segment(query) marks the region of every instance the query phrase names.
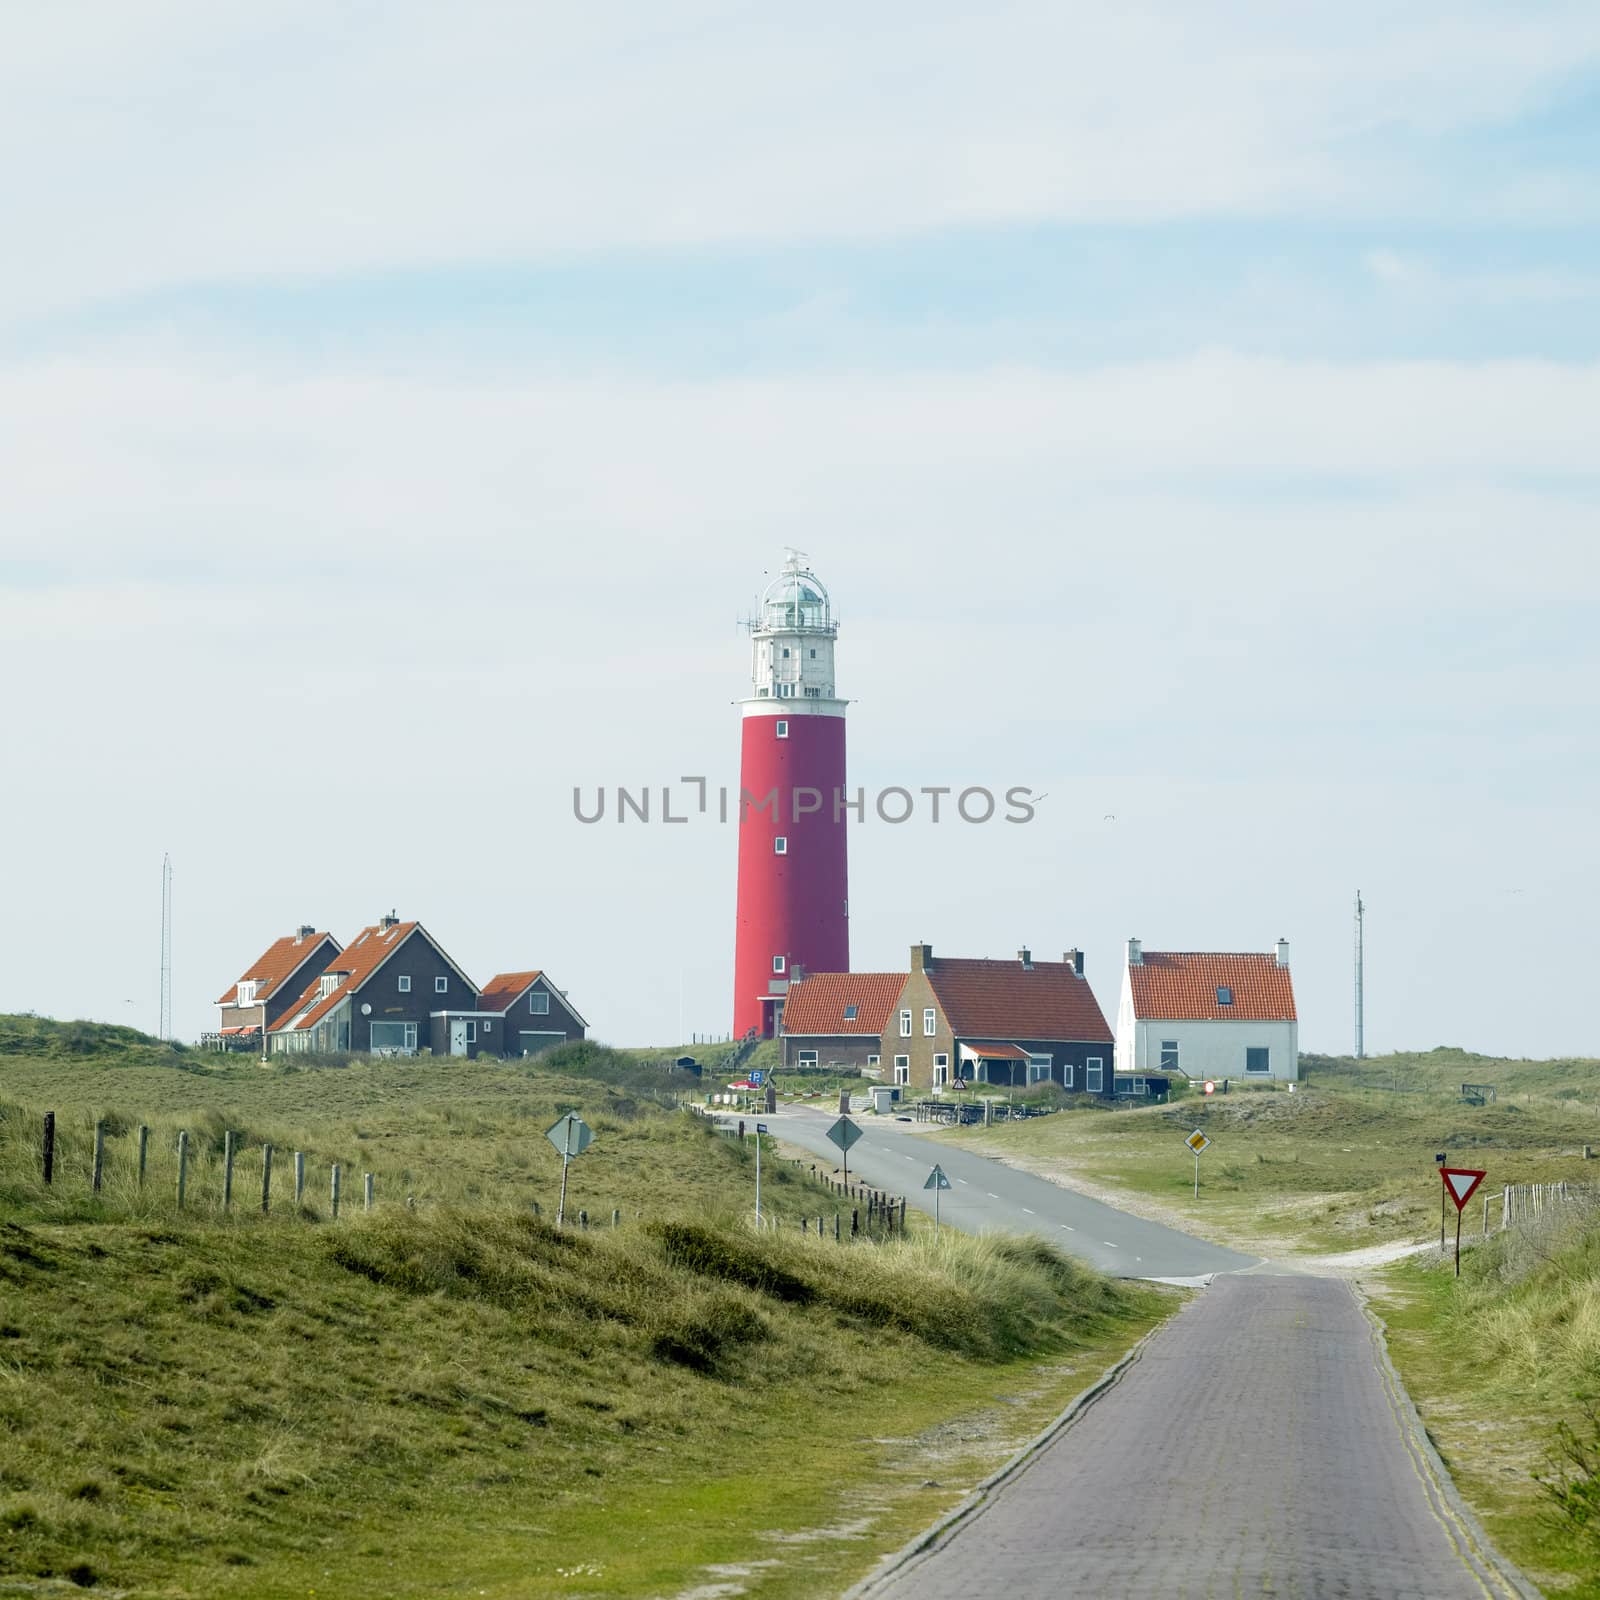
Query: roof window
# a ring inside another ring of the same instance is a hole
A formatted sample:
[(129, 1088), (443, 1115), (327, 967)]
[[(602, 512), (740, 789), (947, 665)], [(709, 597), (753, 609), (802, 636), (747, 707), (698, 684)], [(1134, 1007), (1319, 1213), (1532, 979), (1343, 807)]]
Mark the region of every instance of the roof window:
[(1216, 998), (1219, 1006), (1232, 1006), (1234, 997), (1231, 986), (1217, 986), (1216, 993)]
[(855, 1004), (849, 1004), (845, 1006), (843, 1015), (845, 1020), (855, 1020), (858, 1015), (858, 1006)]

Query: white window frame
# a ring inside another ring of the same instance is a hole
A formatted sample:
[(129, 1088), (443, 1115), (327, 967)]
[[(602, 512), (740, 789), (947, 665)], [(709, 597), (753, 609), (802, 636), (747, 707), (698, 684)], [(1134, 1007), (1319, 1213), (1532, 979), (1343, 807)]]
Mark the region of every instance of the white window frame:
[(484, 1035), (488, 1035), (492, 1030), (492, 1021), (487, 1019), (483, 1021), (482, 1028)]
[(896, 1055), (893, 1059), (894, 1080), (896, 1085), (905, 1086), (909, 1084), (910, 1067), (909, 1062), (909, 1055)]
[(1064, 1089), (1071, 1090), (1075, 1085), (1075, 1064), (1066, 1061), (1063, 1065), (1063, 1075), (1062, 1084)]
[(923, 1008), (923, 1037), (933, 1037), (936, 1032), (936, 1009), (932, 1007)]
[(866, 1059), (866, 1063), (868, 1067), (878, 1067), (880, 1064), (880, 1056), (876, 1054), (869, 1054)]
[(788, 851), (788, 841), (786, 836), (776, 836), (774, 839), (774, 855), (787, 855)]
[(469, 1045), (477, 1043), (477, 1025), (475, 1020), (467, 1018), (465, 1039)]
[(1045, 1054), (1029, 1054), (1028, 1079), (1029, 1084), (1052, 1080), (1052, 1056)]
[(796, 1063), (798, 1067), (810, 1066), (815, 1067), (818, 1063), (818, 1052), (814, 1050), (805, 1050), (797, 1052)]
[(236, 1004), (240, 1006), (258, 1004), (258, 993), (260, 985), (256, 980), (240, 981), (237, 986)]
[(935, 1056), (932, 1074), (932, 1080), (934, 1088), (942, 1088), (948, 1084), (949, 1076), (948, 1055), (941, 1054)]
[(550, 1014), (550, 995), (545, 990), (533, 989), (528, 993), (528, 1011), (530, 1015), (546, 1016)]
[[(1270, 1047), (1264, 1046), (1245, 1046), (1245, 1071), (1247, 1075), (1254, 1077), (1271, 1076), (1271, 1054)], [(1261, 1050), (1266, 1057), (1266, 1066), (1259, 1068), (1254, 1068), (1249, 1065), (1251, 1050)]]
[(402, 974), (397, 976), (397, 992), (402, 993), (407, 993), (411, 992), (412, 984), (412, 977), (408, 974)]
[(1103, 1093), (1104, 1075), (1104, 1060), (1099, 1057), (1087, 1057), (1085, 1063), (1085, 1091), (1089, 1093)]
[(912, 1011), (908, 1009), (902, 1009), (899, 1013), (899, 1037), (908, 1038), (912, 1037)]
[[(369, 1033), (369, 1047), (374, 1054), (413, 1055), (417, 1053), (418, 1025), (414, 1022), (396, 1022), (379, 1020), (371, 1023)], [(374, 1044), (371, 1039), (371, 1030), (399, 1027), (402, 1031), (402, 1044), (398, 1046)]]
[(775, 728), (775, 737), (779, 739), (787, 739), (789, 736), (789, 724), (787, 719), (776, 719)]
[[(1181, 1070), (1181, 1040), (1160, 1040), (1158, 1052), (1158, 1070), (1165, 1072), (1177, 1072)], [(1166, 1059), (1170, 1050), (1171, 1057), (1170, 1062)]]
[(772, 958), (772, 971), (774, 975), (781, 975), (785, 973), (786, 969), (786, 957), (782, 955), (774, 955)]
[(434, 987), (435, 993), (443, 994), (448, 992), (448, 975), (437, 975), (434, 980)]

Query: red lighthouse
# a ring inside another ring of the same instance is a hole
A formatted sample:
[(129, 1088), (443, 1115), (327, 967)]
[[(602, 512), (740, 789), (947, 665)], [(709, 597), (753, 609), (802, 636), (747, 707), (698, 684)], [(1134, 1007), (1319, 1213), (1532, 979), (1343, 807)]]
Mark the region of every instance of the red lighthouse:
[(752, 693), (743, 701), (734, 1021), (734, 1036), (775, 1034), (792, 969), (848, 972), (845, 703), (835, 693), (834, 650), (836, 632), (827, 591), (793, 549), (779, 578), (766, 589), (751, 627), (753, 648)]

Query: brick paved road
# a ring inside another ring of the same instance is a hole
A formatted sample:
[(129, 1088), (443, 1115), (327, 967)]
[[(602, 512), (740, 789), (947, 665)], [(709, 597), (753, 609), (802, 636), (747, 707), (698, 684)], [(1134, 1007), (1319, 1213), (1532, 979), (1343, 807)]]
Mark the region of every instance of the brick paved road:
[(1158, 1597), (1169, 1600), (1262, 1595), (1367, 1600), (1474, 1600), (1512, 1592), (1476, 1573), (1457, 1552), (1462, 1536), (1398, 1421), (1368, 1323), (1347, 1285), (1327, 1278), (1222, 1276), (1158, 1333), (1118, 1383), (934, 1550), (870, 1593), (874, 1600), (971, 1600), (975, 1597)]

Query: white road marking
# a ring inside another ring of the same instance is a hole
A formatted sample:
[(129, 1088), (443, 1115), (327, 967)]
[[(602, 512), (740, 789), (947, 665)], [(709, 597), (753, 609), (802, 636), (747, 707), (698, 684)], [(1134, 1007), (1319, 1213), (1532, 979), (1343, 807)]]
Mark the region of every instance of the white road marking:
[(1063, 1225), (1058, 1225), (1065, 1231), (1075, 1231), (1075, 1229), (1070, 1225), (1061, 1224)]
[(1035, 1213), (1029, 1208), (1023, 1207), (1022, 1210), (1025, 1214), (1034, 1215)]
[(991, 1192), (986, 1192), (989, 1198), (999, 1199), (998, 1195)]
[(1108, 1241), (1102, 1241), (1108, 1248), (1119, 1248), (1114, 1242)]
[(968, 1184), (968, 1180), (962, 1178), (958, 1178), (957, 1181), (964, 1185)]

